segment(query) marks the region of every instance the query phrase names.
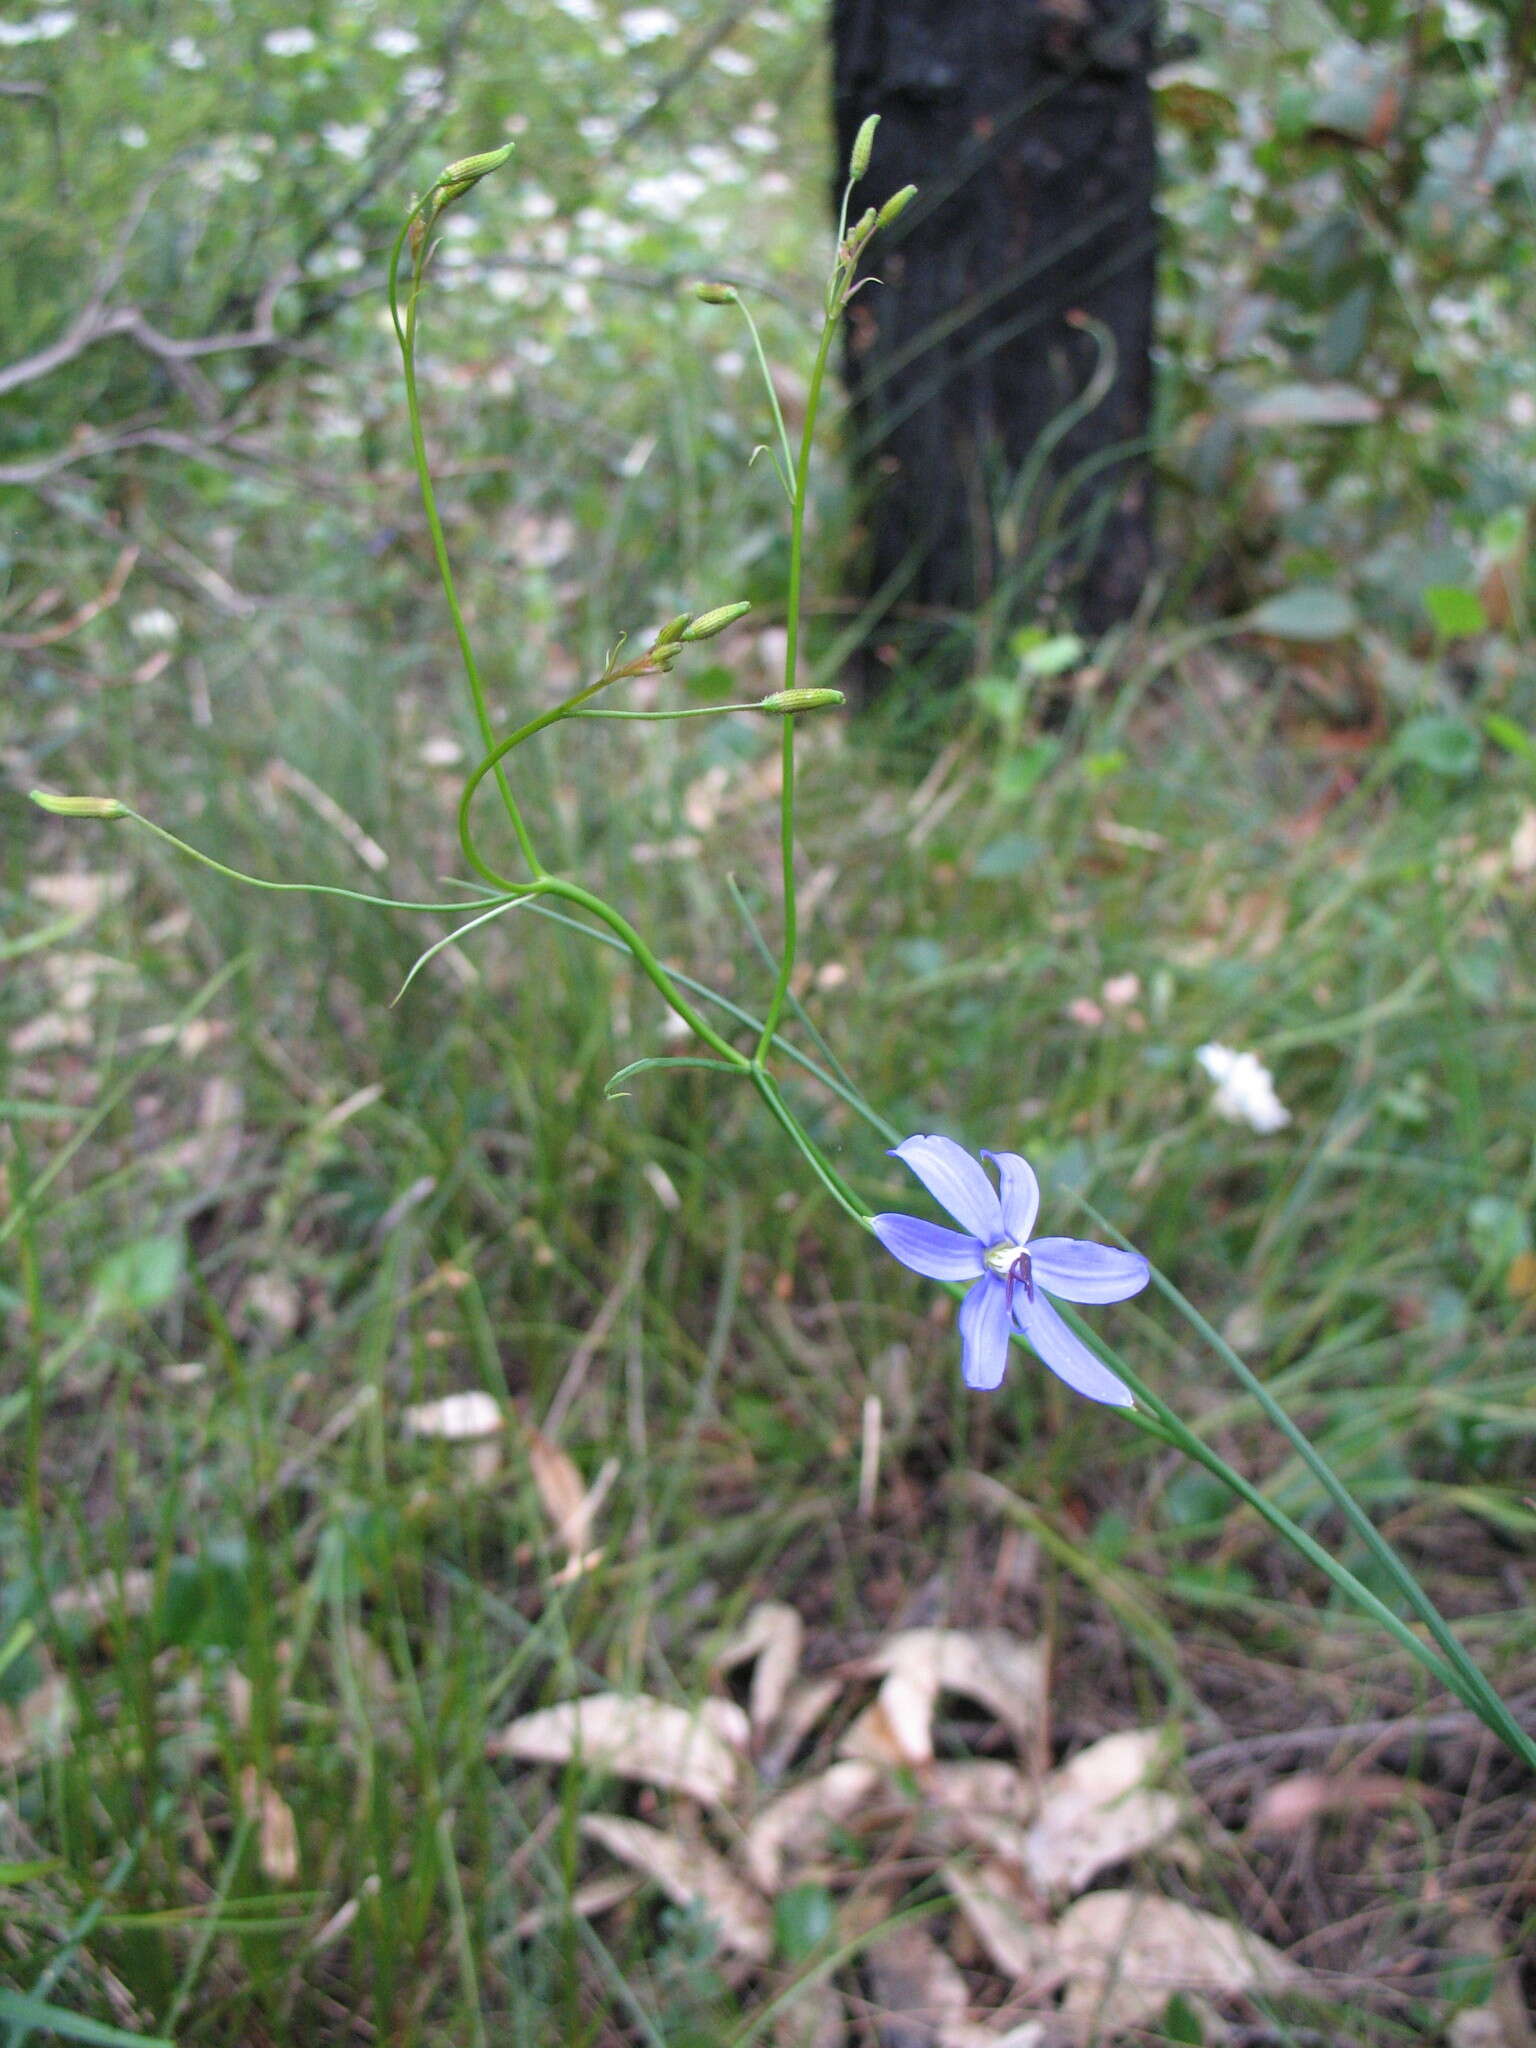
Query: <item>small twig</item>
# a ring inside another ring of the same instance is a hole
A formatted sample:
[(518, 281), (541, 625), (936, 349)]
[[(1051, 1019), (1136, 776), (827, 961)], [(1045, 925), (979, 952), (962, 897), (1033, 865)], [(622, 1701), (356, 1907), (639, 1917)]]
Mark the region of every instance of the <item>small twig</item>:
[(0, 647), (13, 650), (27, 651), (55, 645), (70, 637), (112, 606), (121, 595), (140, 553), (138, 544), (130, 544), (122, 549), (106, 582), (96, 596), (89, 600), (65, 620), (32, 633), (0, 633)]

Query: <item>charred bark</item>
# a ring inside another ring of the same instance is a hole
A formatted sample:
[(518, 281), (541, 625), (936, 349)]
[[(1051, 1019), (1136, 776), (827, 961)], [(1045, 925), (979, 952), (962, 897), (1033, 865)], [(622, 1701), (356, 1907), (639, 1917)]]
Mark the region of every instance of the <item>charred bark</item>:
[(852, 403), (854, 472), (861, 489), (862, 592), (875, 619), (866, 645), (866, 682), (915, 657), (952, 671), (968, 661), (979, 616), (991, 631), (1040, 612), (1050, 592), (1068, 617), (1094, 632), (1132, 612), (1151, 566), (1151, 499), (1146, 451), (1151, 399), (1155, 151), (1150, 92), (1157, 0), (832, 0), (835, 116), (843, 165), (860, 122), (873, 111), (883, 116), (870, 173), (856, 191), (856, 212), (912, 182), (920, 197), (870, 254), (873, 282), (851, 301), (845, 365)]

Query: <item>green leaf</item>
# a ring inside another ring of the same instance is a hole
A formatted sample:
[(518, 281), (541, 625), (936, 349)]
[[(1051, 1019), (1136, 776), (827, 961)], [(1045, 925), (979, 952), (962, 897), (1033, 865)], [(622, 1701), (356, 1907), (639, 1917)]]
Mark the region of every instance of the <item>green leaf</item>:
[(604, 1086), (605, 1099), (612, 1099), (621, 1091), (621, 1083), (642, 1071), (681, 1068), (709, 1068), (732, 1074), (743, 1071), (721, 1060), (691, 1056), (650, 1056), (634, 1061), (614, 1074)]
[(1450, 779), (1465, 779), (1476, 772), (1481, 758), (1481, 739), (1477, 732), (1462, 719), (1448, 714), (1426, 713), (1407, 721), (1398, 733), (1396, 747), (1399, 758)]
[(980, 850), (972, 865), (972, 874), (975, 878), (1006, 880), (1024, 874), (1038, 862), (1044, 850), (1041, 840), (1027, 834), (1012, 832), (1003, 834)]
[(1077, 634), (1065, 633), (1051, 636), (1021, 651), (1021, 668), (1026, 675), (1038, 678), (1049, 678), (1068, 671), (1082, 662), (1087, 652), (1087, 645)]
[(1164, 2037), (1169, 2043), (1188, 2044), (1188, 2048), (1203, 2048), (1205, 2035), (1199, 2014), (1183, 1992), (1175, 1992), (1169, 1999), (1164, 2011), (1161, 2024)]
[(94, 1293), (99, 1309), (106, 1314), (146, 1314), (165, 1306), (179, 1290), (185, 1271), (185, 1245), (181, 1234), (162, 1234), (134, 1241), (108, 1256), (99, 1264), (94, 1277)]
[(1536, 739), (1515, 721), (1500, 714), (1485, 715), (1484, 728), (1489, 737), (1504, 750), (1536, 766)]
[(132, 2033), (23, 1994), (0, 1988), (0, 2020), (9, 2021), (16, 2029), (27, 2028), (49, 2033), (66, 2040), (97, 2045), (97, 2048), (175, 2048), (175, 2044), (165, 2037), (151, 2037)]
[(1488, 622), (1482, 603), (1475, 591), (1461, 586), (1437, 584), (1424, 588), (1421, 594), (1423, 603), (1438, 634), (1447, 639), (1477, 634), (1486, 630)]
[(1244, 623), (1248, 629), (1277, 638), (1308, 642), (1333, 640), (1350, 634), (1358, 626), (1358, 613), (1352, 600), (1345, 594), (1324, 586), (1302, 585), (1264, 601), (1248, 613)]
[(806, 1883), (791, 1887), (775, 1899), (774, 1916), (777, 1950), (788, 1965), (803, 1962), (829, 1938), (836, 1924), (835, 1905), (831, 1894), (824, 1885)]
[(1529, 1219), (1520, 1205), (1505, 1197), (1486, 1195), (1475, 1198), (1468, 1206), (1466, 1221), (1468, 1238), (1476, 1255), (1485, 1266), (1501, 1270), (1532, 1248), (1532, 1237)]
[(1040, 781), (1057, 759), (1061, 751), (1061, 743), (1053, 738), (1040, 738), (1004, 759), (997, 771), (994, 785), (997, 796), (1003, 800), (1021, 801), (1031, 795)]

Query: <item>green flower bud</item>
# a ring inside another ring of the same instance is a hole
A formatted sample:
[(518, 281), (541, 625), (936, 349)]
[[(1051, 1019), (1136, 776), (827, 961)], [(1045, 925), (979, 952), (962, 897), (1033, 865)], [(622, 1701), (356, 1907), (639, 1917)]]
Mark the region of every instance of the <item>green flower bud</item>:
[(498, 149), (473, 155), (452, 163), (443, 170), (435, 182), (438, 187), (451, 185), (463, 188), (496, 170), (506, 163), (514, 152), (515, 144), (509, 142)]
[(848, 233), (847, 246), (856, 245), (872, 233), (876, 225), (877, 215), (874, 209), (870, 207)]
[(761, 711), (787, 715), (840, 706), (846, 701), (844, 693), (832, 688), (796, 688), (777, 692), (759, 701), (757, 708)]
[(670, 620), (657, 634), (653, 643), (653, 649), (659, 649), (679, 640), (692, 620), (693, 615), (685, 612)]
[(901, 216), (916, 196), (918, 188), (910, 183), (896, 192), (882, 205), (876, 217), (875, 226), (879, 228), (889, 227)]
[(77, 796), (58, 795), (34, 789), (29, 794), (30, 800), (40, 808), (51, 814), (67, 817), (95, 818), (104, 820), (119, 819), (128, 815), (127, 807), (117, 800), (107, 797)]
[(727, 305), (739, 303), (738, 294), (735, 288), (727, 284), (718, 282), (700, 282), (695, 287), (695, 295), (702, 302), (713, 305)]
[(855, 139), (850, 157), (849, 172), (850, 182), (856, 182), (864, 176), (869, 168), (875, 136), (880, 120), (879, 114), (871, 114), (862, 122)]
[(752, 607), (750, 601), (741, 601), (708, 611), (683, 629), (680, 638), (689, 643), (714, 637), (748, 613)]

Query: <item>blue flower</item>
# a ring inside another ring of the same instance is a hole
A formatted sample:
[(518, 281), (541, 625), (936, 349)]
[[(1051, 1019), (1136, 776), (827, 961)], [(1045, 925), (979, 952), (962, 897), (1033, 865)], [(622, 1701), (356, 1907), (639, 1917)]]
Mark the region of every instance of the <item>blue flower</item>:
[(898, 1213), (879, 1214), (870, 1219), (876, 1237), (904, 1266), (926, 1277), (945, 1282), (974, 1281), (958, 1311), (965, 1385), (977, 1390), (994, 1390), (1004, 1378), (1013, 1321), (1049, 1369), (1078, 1393), (1096, 1402), (1134, 1406), (1132, 1393), (1067, 1326), (1046, 1296), (1081, 1304), (1104, 1304), (1126, 1299), (1147, 1286), (1150, 1265), (1142, 1255), (1067, 1237), (1031, 1237), (1038, 1211), (1039, 1189), (1035, 1173), (1019, 1154), (982, 1152), (999, 1169), (1000, 1191), (965, 1149), (944, 1136), (914, 1135), (893, 1150), (962, 1228), (962, 1234)]

